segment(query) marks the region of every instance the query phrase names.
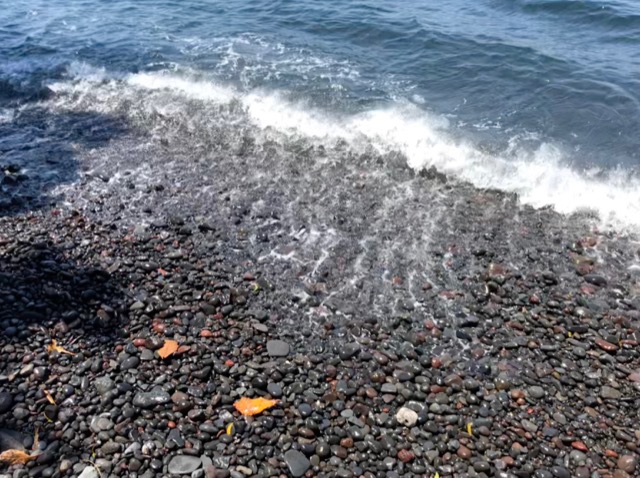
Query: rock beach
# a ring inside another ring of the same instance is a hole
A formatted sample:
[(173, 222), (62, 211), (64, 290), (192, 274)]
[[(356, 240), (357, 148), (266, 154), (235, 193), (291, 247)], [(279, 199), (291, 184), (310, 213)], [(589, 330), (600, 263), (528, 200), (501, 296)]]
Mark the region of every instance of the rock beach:
[[(24, 434), (24, 439), (2, 439), (2, 447), (30, 448), (38, 428), (42, 455), (24, 468), (4, 466), (0, 473), (16, 476), (92, 477), (96, 476), (293, 477), (416, 477), (431, 476), (548, 478), (635, 476), (638, 472), (637, 410), (640, 406), (640, 288), (626, 272), (634, 259), (628, 238), (595, 232), (579, 220), (569, 227), (560, 216), (546, 210), (520, 209), (517, 217), (503, 211), (489, 223), (481, 219), (514, 198), (460, 186), (465, 202), (452, 205), (451, 228), (443, 226), (415, 260), (397, 256), (391, 262), (394, 273), (381, 273), (374, 256), (354, 246), (364, 227), (335, 222), (347, 237), (323, 263), (321, 249), (297, 250), (299, 262), (274, 259), (288, 256), (299, 244), (274, 228), (264, 241), (257, 231), (275, 223), (271, 214), (240, 205), (236, 196), (220, 204), (220, 219), (196, 219), (186, 212), (135, 224), (118, 222), (122, 209), (110, 198), (102, 212), (60, 209), (0, 217), (0, 417), (4, 429)], [(243, 418), (233, 405), (241, 397), (276, 399), (278, 404), (253, 417)], [(575, 270), (576, 255), (589, 258), (589, 275)], [(177, 341), (175, 352), (163, 359), (159, 353), (167, 340)], [(432, 181), (401, 173), (407, 182)], [(597, 242), (581, 241), (598, 233)]]

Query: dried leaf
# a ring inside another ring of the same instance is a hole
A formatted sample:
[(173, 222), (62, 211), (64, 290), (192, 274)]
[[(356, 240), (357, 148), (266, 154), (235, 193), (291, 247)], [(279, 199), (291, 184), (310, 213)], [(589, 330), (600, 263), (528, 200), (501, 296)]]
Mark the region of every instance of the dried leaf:
[(232, 435), (234, 431), (234, 425), (235, 424), (231, 423), (226, 427), (226, 434), (228, 435)]
[(473, 427), (472, 422), (468, 422), (470, 423), (467, 423), (467, 427), (466, 428), (467, 432), (471, 437), (473, 434)]
[(52, 405), (56, 405), (56, 402), (50, 392), (45, 389), (43, 389), (44, 394), (47, 399)]
[(172, 355), (177, 351), (179, 346), (177, 342), (173, 340), (165, 340), (165, 342), (162, 348), (158, 350), (158, 355), (162, 358), (164, 359)]
[(253, 416), (258, 414), (265, 410), (270, 408), (274, 406), (278, 403), (278, 400), (270, 400), (262, 398), (258, 398), (254, 399), (244, 397), (234, 403), (234, 407), (244, 416)]
[(34, 434), (34, 439), (32, 449), (34, 451), (38, 450), (40, 442), (39, 441), (39, 428), (36, 427)]
[(50, 354), (51, 353), (55, 351), (61, 354), (65, 354), (73, 356), (77, 355), (76, 354), (67, 350), (62, 347), (57, 345), (57, 343), (56, 339), (52, 339), (52, 343), (48, 345), (47, 350)]
[(0, 455), (0, 462), (12, 465), (20, 464), (24, 465), (36, 458), (36, 456), (33, 456), (21, 450), (12, 449), (4, 451)]

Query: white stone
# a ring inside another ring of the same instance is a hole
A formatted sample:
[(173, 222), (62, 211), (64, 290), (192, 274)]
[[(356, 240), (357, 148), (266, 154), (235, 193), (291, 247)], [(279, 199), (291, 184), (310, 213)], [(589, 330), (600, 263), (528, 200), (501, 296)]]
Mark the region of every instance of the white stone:
[(87, 466), (78, 477), (79, 478), (99, 478), (99, 476), (98, 472), (94, 466)]
[(413, 427), (418, 419), (418, 414), (414, 411), (406, 407), (401, 407), (396, 414), (396, 418), (397, 422), (408, 427)]

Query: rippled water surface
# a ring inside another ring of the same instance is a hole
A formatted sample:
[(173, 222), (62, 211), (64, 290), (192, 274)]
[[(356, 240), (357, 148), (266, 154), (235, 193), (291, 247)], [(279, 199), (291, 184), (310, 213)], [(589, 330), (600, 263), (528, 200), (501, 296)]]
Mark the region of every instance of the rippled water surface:
[[(551, 205), (563, 213), (593, 208), (605, 221), (636, 225), (640, 216), (640, 182), (637, 177), (640, 161), (640, 7), (635, 1), (495, 0), (432, 2), (402, 1), (303, 2), (254, 0), (206, 1), (28, 1), (4, 4), (0, 18), (0, 146), (10, 161), (19, 141), (64, 137), (65, 132), (38, 128), (40, 115), (24, 116), (27, 107), (65, 115), (64, 121), (78, 121), (97, 123), (101, 115), (137, 123), (138, 131), (157, 132), (168, 122), (192, 132), (191, 138), (180, 137), (186, 148), (199, 148), (213, 123), (228, 144), (268, 137), (286, 149), (297, 141), (326, 149), (342, 143), (355, 152), (398, 153), (412, 169), (431, 168), (479, 186), (518, 192), (522, 202), (537, 206)], [(118, 161), (114, 151), (106, 152), (105, 161)]]

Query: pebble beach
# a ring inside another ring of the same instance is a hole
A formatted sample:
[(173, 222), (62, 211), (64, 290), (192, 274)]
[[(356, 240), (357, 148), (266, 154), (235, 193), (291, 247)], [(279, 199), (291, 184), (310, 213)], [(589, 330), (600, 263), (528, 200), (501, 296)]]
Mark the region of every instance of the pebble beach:
[[(637, 277), (628, 267), (628, 238), (565, 227), (564, 218), (548, 210), (520, 209), (517, 230), (508, 216), (488, 233), (482, 216), (495, 204), (516, 199), (468, 188), (469, 198), (450, 219), (462, 227), (439, 231), (437, 246), (432, 246), (434, 279), (412, 293), (406, 277), (390, 277), (392, 303), (385, 318), (371, 316), (356, 294), (331, 302), (331, 269), (314, 284), (300, 284), (260, 263), (242, 243), (251, 235), (251, 215), (211, 223), (171, 216), (146, 228), (120, 228), (73, 210), (55, 209), (0, 218), (0, 324), (2, 328), (0, 367), (2, 441), (31, 450), (35, 430), (39, 431), (38, 455), (27, 464), (4, 469), (3, 477), (123, 476), (262, 477), (276, 476), (315, 477), (637, 477), (640, 318)], [(277, 399), (277, 405), (253, 417), (243, 417), (232, 405), (242, 397)], [(164, 360), (157, 353), (167, 338), (179, 342), (178, 351)], [(47, 349), (54, 339), (63, 352)]]

